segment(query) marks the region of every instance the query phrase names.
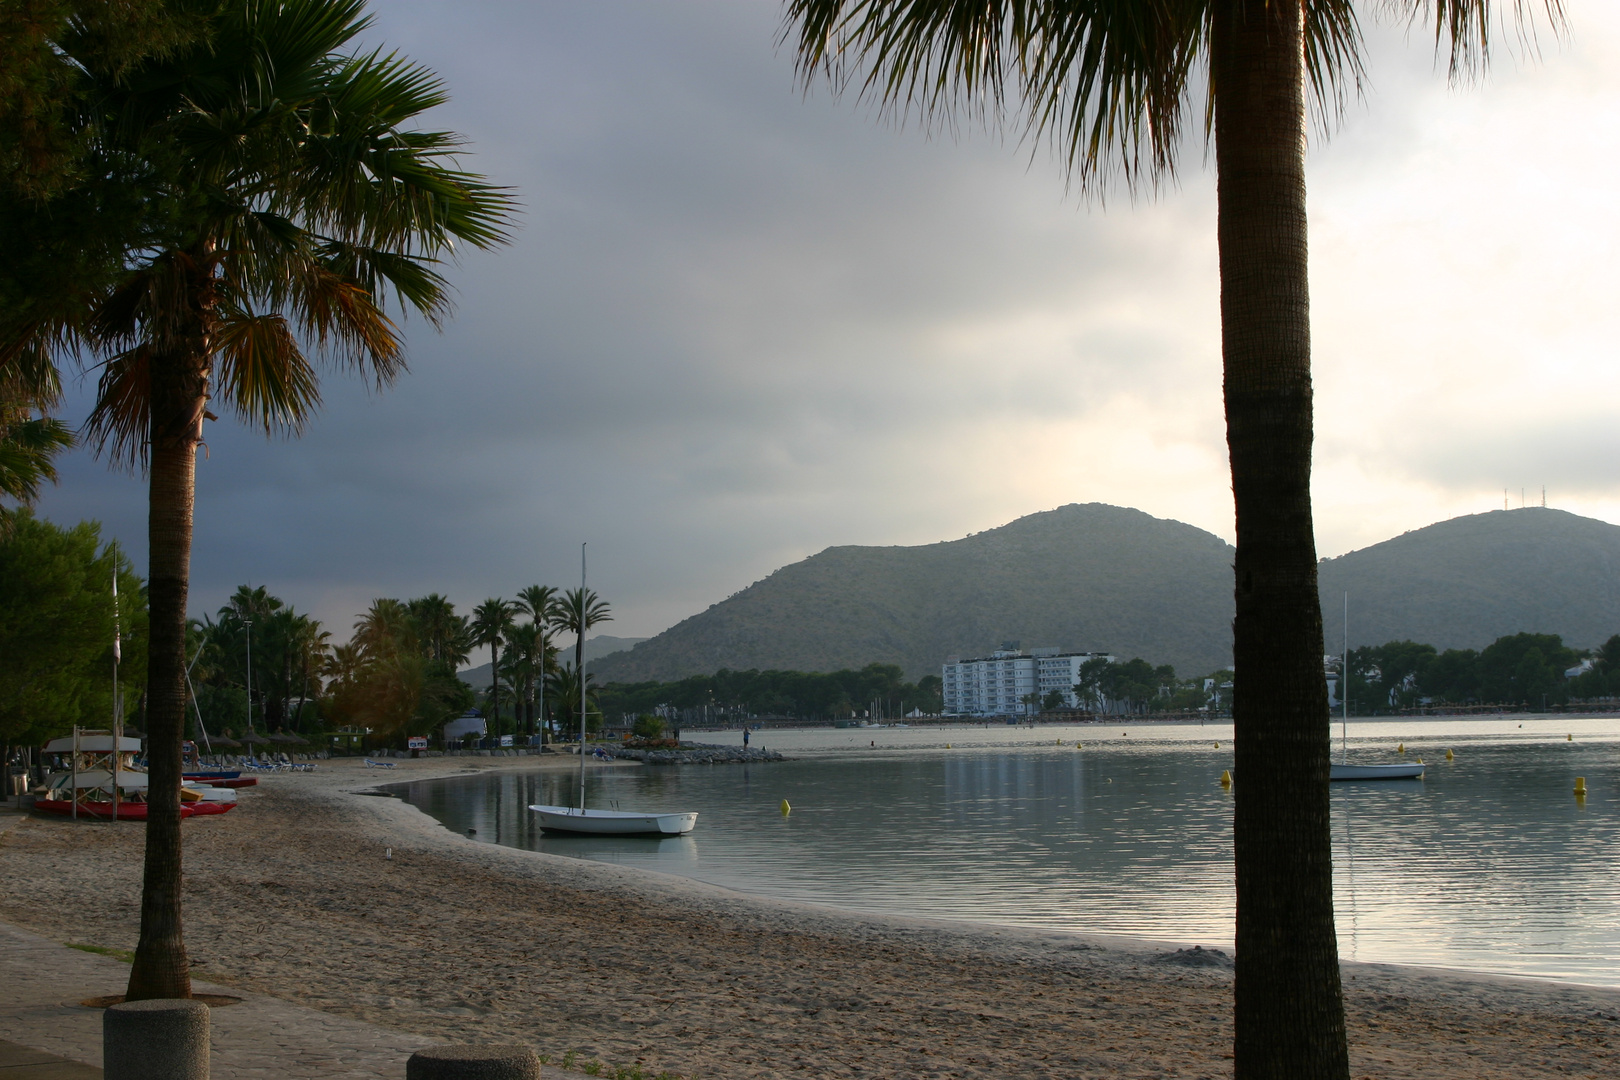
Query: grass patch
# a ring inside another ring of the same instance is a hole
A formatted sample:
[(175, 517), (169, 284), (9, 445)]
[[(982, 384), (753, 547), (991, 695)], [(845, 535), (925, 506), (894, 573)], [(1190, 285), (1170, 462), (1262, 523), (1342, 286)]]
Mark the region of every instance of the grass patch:
[(83, 943), (65, 942), (66, 946), (83, 952), (111, 957), (125, 963), (132, 963), (135, 955), (133, 951)]

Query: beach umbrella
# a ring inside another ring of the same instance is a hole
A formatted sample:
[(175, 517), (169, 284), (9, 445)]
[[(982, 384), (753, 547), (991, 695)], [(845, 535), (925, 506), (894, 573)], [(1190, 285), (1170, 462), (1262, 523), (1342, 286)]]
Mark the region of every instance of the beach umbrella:
[(214, 736), (209, 741), (212, 746), (217, 747), (225, 747), (232, 748), (239, 747), (243, 744), (234, 739), (226, 736)]
[(240, 741), (240, 745), (251, 745), (267, 743), (270, 740), (265, 736), (252, 732), (243, 735)]

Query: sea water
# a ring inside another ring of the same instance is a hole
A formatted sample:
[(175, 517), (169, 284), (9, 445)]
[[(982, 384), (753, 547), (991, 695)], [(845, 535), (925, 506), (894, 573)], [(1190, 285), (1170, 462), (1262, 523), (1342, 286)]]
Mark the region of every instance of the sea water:
[[(697, 830), (682, 838), (580, 837), (541, 833), (528, 804), (574, 804), (579, 781), (568, 772), (507, 771), (397, 785), (394, 791), (456, 831), (490, 842), (677, 874), (754, 894), (888, 914), (998, 923), (1060, 931), (1118, 934), (1220, 947), (1232, 941), (1232, 796), (1218, 781), (1231, 766), (1231, 725), (1131, 725), (1127, 722), (1066, 727), (927, 727), (755, 732), (752, 745), (780, 750), (793, 760), (768, 764), (635, 768), (587, 765), (586, 799), (593, 808), (700, 812)], [(1425, 761), (1430, 767), (1424, 780), (1335, 783), (1331, 792), (1339, 946), (1344, 959), (1431, 965), (1620, 986), (1620, 719), (1558, 718), (1351, 721), (1345, 748), (1351, 762)], [(688, 735), (689, 742), (740, 743), (740, 732)], [(1578, 775), (1591, 792), (1582, 800), (1572, 793)]]

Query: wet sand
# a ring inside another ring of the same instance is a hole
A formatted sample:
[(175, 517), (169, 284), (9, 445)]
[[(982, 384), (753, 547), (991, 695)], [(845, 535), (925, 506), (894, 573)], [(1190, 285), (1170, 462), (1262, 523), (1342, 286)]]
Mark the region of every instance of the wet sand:
[[(366, 771), (358, 760), (327, 762), (316, 774), (268, 776), (227, 816), (187, 820), (187, 936), (197, 976), (413, 1033), (458, 1041), (523, 1041), (577, 1069), (590, 1060), (707, 1080), (774, 1077), (1229, 1077), (1231, 971), (1188, 962), (1170, 945), (976, 925), (881, 918), (757, 898), (670, 876), (506, 848), (457, 836), (400, 800), (356, 794), (372, 784), (487, 768), (571, 768), (568, 759), (405, 760), (390, 774)], [(1446, 1079), (1620, 1076), (1620, 991), (1378, 965), (1345, 966), (1354, 1077)], [(0, 835), (0, 917), (56, 939), (131, 949), (138, 933), (140, 828), (32, 817)]]

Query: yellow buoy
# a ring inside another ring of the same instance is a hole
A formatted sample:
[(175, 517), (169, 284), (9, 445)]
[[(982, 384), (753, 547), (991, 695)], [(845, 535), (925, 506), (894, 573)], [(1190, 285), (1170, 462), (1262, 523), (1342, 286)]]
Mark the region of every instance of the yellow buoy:
[(1566, 741), (1572, 741), (1572, 733), (1566, 736)]
[(946, 749), (951, 749), (952, 745), (948, 743), (946, 745)]
[(1076, 745), (1076, 749), (1080, 749), (1083, 748), (1083, 743), (1077, 741)]
[(1216, 742), (1213, 744), (1215, 749), (1219, 749), (1221, 747), (1220, 746), (1219, 742)]
[(784, 817), (789, 815), (791, 812), (791, 807), (788, 801), (784, 798), (780, 804), (780, 812)]
[(1224, 788), (1229, 788), (1232, 784), (1232, 778), (1229, 770), (1223, 770), (1220, 779), (1220, 785)]
[(1454, 759), (1454, 755), (1452, 750), (1448, 748), (1445, 755), (1446, 760), (1450, 761)]
[(1398, 754), (1404, 754), (1404, 743), (1399, 743), (1397, 750)]
[(1577, 777), (1575, 782), (1574, 793), (1577, 797), (1585, 797), (1588, 793), (1584, 777)]

